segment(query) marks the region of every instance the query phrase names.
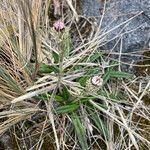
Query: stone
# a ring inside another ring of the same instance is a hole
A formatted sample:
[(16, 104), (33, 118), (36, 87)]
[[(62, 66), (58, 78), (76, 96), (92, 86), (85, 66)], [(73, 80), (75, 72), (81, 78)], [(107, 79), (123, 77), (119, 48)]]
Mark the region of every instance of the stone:
[[(128, 52), (133, 52), (149, 48), (150, 44), (150, 0), (107, 0), (106, 3), (106, 8), (104, 16), (102, 22), (100, 30), (100, 36), (103, 35), (104, 39), (101, 44), (100, 43), (102, 49), (117, 51)], [(82, 14), (87, 17), (93, 17), (93, 16), (97, 18), (98, 25), (102, 17), (102, 11), (103, 13), (105, 3), (103, 2), (106, 0), (82, 0)]]

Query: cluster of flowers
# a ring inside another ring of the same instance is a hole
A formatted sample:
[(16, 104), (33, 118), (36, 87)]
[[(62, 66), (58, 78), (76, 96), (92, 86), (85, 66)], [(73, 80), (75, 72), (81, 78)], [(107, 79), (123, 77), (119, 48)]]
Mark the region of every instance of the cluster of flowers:
[(57, 31), (63, 30), (65, 27), (64, 22), (60, 20), (56, 21), (53, 25), (54, 29)]

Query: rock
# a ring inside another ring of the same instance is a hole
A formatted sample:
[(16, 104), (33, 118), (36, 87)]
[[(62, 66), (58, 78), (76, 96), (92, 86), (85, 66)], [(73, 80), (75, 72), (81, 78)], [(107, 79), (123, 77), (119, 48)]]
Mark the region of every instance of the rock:
[[(104, 39), (101, 44), (101, 48), (105, 49), (110, 50), (114, 49), (115, 51), (119, 51), (121, 46), (123, 52), (131, 52), (144, 49), (144, 48), (148, 48), (150, 45), (150, 0), (107, 0), (105, 13), (101, 26), (101, 31), (100, 35), (103, 35)], [(97, 19), (98, 24), (99, 22), (102, 17), (102, 12), (104, 9), (104, 0), (82, 0), (82, 6), (83, 12), (82, 10), (83, 15), (89, 17), (94, 15)]]

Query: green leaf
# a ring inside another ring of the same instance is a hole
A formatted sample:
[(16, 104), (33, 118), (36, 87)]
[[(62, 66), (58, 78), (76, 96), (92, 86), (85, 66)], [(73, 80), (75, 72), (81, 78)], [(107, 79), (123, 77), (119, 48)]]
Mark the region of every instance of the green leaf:
[(105, 73), (102, 77), (103, 81), (103, 86), (106, 82), (107, 84), (108, 79), (109, 81), (110, 76), (110, 72), (109, 71)]
[(101, 55), (102, 57), (102, 53), (100, 52), (95, 52), (91, 57), (90, 55), (89, 62), (93, 62), (99, 58)]
[(112, 93), (110, 93), (109, 96), (111, 99), (111, 101), (115, 102), (119, 102), (120, 100), (119, 96), (117, 96)]
[(90, 69), (89, 69), (87, 73), (85, 74), (87, 75), (91, 75), (98, 74), (100, 71), (99, 67), (95, 67)]
[(87, 102), (92, 99), (94, 99), (96, 98), (92, 96), (88, 96), (86, 97), (82, 97), (80, 100), (81, 103), (83, 103)]
[(50, 66), (45, 64), (41, 64), (39, 68), (39, 73), (51, 73), (52, 72), (59, 73), (59, 69), (55, 66)]
[(80, 142), (81, 148), (83, 150), (88, 150), (88, 147), (86, 135), (86, 131), (82, 123), (81, 122), (80, 118), (79, 117), (76, 113), (72, 113), (71, 115), (71, 119), (74, 126), (75, 131), (78, 138), (79, 144)]
[(67, 105), (59, 107), (56, 109), (54, 110), (58, 113), (70, 113), (76, 110), (77, 108), (78, 110), (79, 105), (77, 104), (69, 104), (71, 105)]
[(110, 64), (111, 66), (112, 64), (112, 66), (107, 68), (103, 76), (102, 75), (103, 81), (103, 85), (107, 83), (107, 82), (110, 78), (111, 76), (111, 72), (113, 72), (114, 65), (113, 67), (113, 65), (117, 64), (117, 62), (116, 61), (112, 61)]
[(111, 77), (122, 78), (129, 78), (133, 76), (133, 75), (125, 72), (117, 71), (111, 71), (110, 73)]
[(52, 53), (53, 59), (54, 57), (54, 62), (57, 63), (58, 63), (60, 58), (59, 59), (59, 54), (57, 54), (57, 53), (53, 51)]
[(47, 94), (41, 94), (37, 96), (32, 97), (35, 98), (37, 100), (41, 100), (46, 101), (50, 99), (51, 97), (51, 95)]
[[(116, 94), (117, 93), (113, 93), (107, 92), (105, 89), (105, 91), (102, 89), (98, 91), (98, 94), (105, 97), (109, 99), (111, 99), (111, 101), (115, 102), (119, 102), (120, 100), (120, 96), (119, 98), (118, 93)], [(104, 107), (103, 106), (103, 108), (104, 108)], [(106, 108), (106, 107), (105, 106), (105, 108)]]
[(51, 99), (52, 97), (55, 101), (59, 102), (63, 102), (64, 101), (63, 97), (57, 95), (53, 95), (53, 96), (49, 94), (40, 94), (42, 95), (35, 96), (33, 97), (37, 100), (40, 100), (47, 101)]
[(66, 33), (63, 38), (63, 42), (64, 56), (67, 58), (68, 57), (70, 52), (71, 46), (71, 39), (69, 33)]
[(86, 81), (87, 81), (89, 77), (85, 76), (84, 76), (80, 78), (79, 81), (80, 85), (84, 87), (86, 86)]
[(62, 96), (56, 95), (54, 97), (55, 101), (59, 102), (63, 102), (64, 100)]
[(109, 138), (109, 134), (107, 133), (109, 133), (105, 123), (104, 122), (101, 118), (97, 113), (96, 111), (92, 109), (92, 110), (88, 108), (87, 110), (88, 110), (90, 118), (92, 119), (99, 130), (101, 130), (101, 131), (106, 138), (108, 139)]
[(64, 99), (64, 100), (68, 101), (70, 97), (70, 94), (67, 88), (68, 87), (63, 86), (62, 92), (62, 96)]
[(74, 66), (74, 70), (76, 70), (77, 71), (82, 69), (82, 66)]

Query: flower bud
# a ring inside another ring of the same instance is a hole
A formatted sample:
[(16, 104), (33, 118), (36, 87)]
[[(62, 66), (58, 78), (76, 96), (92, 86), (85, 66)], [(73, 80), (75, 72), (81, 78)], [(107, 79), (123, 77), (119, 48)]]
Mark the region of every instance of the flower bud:
[(95, 76), (93, 77), (88, 80), (87, 79), (86, 85), (86, 89), (85, 87), (86, 92), (90, 93), (94, 94), (92, 93), (97, 93), (98, 90), (102, 87), (103, 83), (103, 79), (99, 76)]

